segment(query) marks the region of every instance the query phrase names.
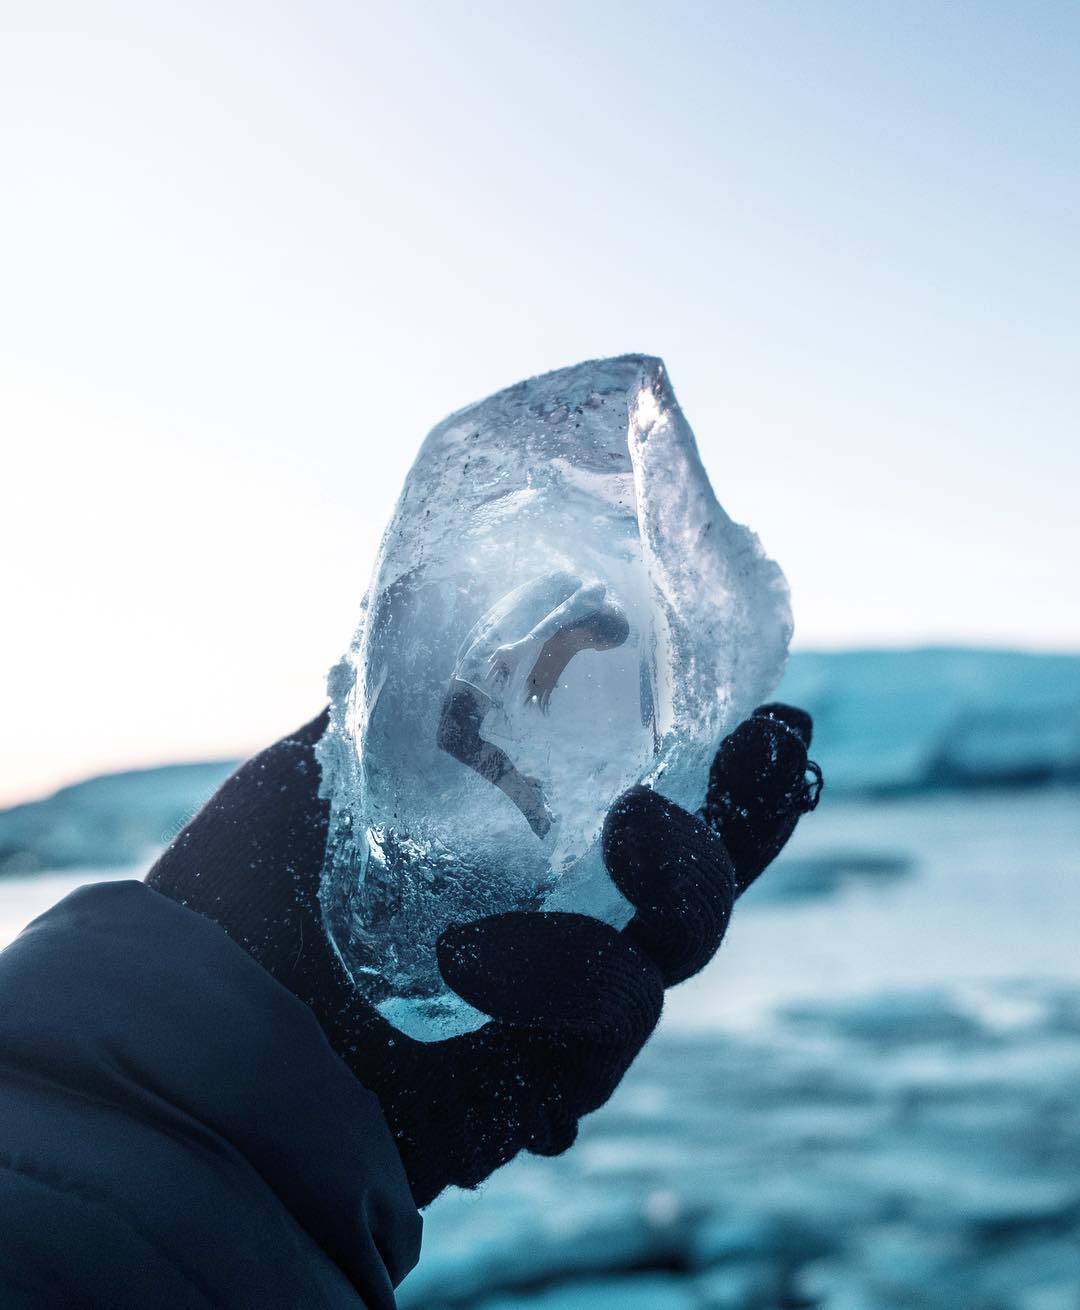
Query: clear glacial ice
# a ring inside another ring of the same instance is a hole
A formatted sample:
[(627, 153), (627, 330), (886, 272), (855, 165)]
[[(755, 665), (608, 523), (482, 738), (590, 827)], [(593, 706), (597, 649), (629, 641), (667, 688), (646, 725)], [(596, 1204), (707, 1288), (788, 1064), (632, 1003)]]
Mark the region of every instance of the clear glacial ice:
[(598, 840), (607, 808), (627, 786), (644, 781), (691, 809), (699, 805), (711, 757), (721, 737), (773, 690), (783, 671), (791, 628), (787, 584), (752, 532), (730, 520), (716, 501), (661, 361), (644, 355), (587, 362), (528, 380), (452, 415), (431, 431), (416, 459), (382, 543), (356, 636), (330, 677), (331, 721), (317, 750), (332, 820), (321, 893), (327, 928), (357, 987), (406, 1033), (431, 1040), (475, 1027), (483, 1018), (447, 989), (436, 967), (435, 942), (445, 926), (514, 909), (573, 909), (622, 926), (632, 913), (603, 869)]

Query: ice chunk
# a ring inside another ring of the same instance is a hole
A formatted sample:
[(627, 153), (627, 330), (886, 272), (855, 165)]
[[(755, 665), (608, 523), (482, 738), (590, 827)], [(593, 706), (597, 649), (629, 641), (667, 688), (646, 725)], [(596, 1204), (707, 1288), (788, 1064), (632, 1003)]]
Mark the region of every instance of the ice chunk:
[(331, 724), (318, 749), (332, 821), (321, 895), (327, 927), (356, 985), (401, 1028), (425, 1039), (465, 1030), (480, 1019), (441, 983), (433, 946), (443, 927), (512, 909), (559, 908), (591, 913), (621, 927), (631, 913), (604, 871), (597, 841), (609, 803), (628, 785), (645, 780), (682, 805), (699, 805), (712, 755), (721, 737), (773, 689), (783, 669), (791, 626), (786, 582), (751, 532), (731, 521), (717, 503), (660, 359), (626, 356), (581, 364), (520, 383), (441, 422), (424, 441), (384, 538), (358, 632), (330, 679)]

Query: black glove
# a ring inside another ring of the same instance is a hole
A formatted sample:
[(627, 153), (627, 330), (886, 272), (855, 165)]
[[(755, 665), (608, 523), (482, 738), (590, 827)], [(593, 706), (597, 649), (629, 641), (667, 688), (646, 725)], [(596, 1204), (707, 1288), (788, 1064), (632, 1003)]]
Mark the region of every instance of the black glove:
[(476, 1032), (428, 1044), (400, 1034), (357, 993), (325, 934), (317, 896), (328, 828), (328, 804), (318, 797), (320, 772), (313, 749), (326, 727), (326, 714), (240, 766), (162, 855), (145, 879), (153, 889), (212, 919), (313, 1010), (334, 1049), (378, 1099), (397, 1142), (417, 1205), (425, 1206), (449, 1183), (472, 1188), (521, 1150), (556, 1155), (573, 1143), (579, 1117), (605, 1103), (658, 1021), (664, 989), (700, 970), (723, 938), (734, 899), (782, 848), (801, 813), (815, 806), (822, 777), (807, 757), (812, 720), (800, 709), (765, 705), (723, 742), (713, 764), (705, 805), (696, 817), (642, 786), (624, 792), (605, 819), (603, 854), (613, 880), (637, 911), (622, 933), (588, 916), (564, 913), (509, 913), (449, 928), (436, 944), (439, 967), (449, 987), (492, 1019)]

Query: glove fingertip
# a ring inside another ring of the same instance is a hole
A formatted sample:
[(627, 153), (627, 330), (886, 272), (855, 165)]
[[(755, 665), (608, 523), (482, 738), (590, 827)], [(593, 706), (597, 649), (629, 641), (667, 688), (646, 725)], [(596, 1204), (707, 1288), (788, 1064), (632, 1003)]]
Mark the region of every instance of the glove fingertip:
[(644, 957), (610, 925), (586, 915), (563, 912), (524, 912), (509, 912), (444, 930), (435, 947), (440, 972), (447, 985), (468, 1003), (500, 1022), (602, 1040), (656, 1021), (662, 1001), (662, 984), (651, 961)]
[[(679, 853), (697, 844), (700, 820), (673, 802), (644, 786), (635, 786), (618, 797), (606, 816), (602, 833), (602, 855), (610, 876), (622, 894), (635, 906), (655, 896), (659, 885), (666, 885), (674, 872), (672, 861), (678, 862)], [(665, 871), (658, 881), (657, 872), (658, 866)]]
[(807, 712), (780, 703), (761, 706), (722, 742), (712, 765), (706, 799), (699, 815), (722, 836), (734, 862), (741, 894), (784, 847), (800, 816), (816, 807), (822, 786), (821, 768), (808, 759), (807, 747), (812, 736), (812, 719)]
[(803, 709), (780, 702), (763, 704), (755, 709), (751, 718), (766, 718), (782, 723), (798, 737), (804, 747), (809, 748), (813, 738), (813, 720), (811, 715)]
[(546, 1157), (555, 1157), (570, 1149), (578, 1136), (578, 1123), (576, 1117), (562, 1116), (552, 1120), (542, 1117), (527, 1139), (526, 1148), (531, 1154)]

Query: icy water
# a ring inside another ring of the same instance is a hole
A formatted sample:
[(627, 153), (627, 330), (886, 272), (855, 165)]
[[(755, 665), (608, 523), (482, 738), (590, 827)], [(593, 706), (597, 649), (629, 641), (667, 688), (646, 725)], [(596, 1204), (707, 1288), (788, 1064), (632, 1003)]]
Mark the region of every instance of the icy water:
[[(902, 1310), (1080, 1310), (1080, 796), (1074, 790), (826, 804), (806, 822), (790, 850), (740, 905), (721, 955), (701, 977), (671, 993), (663, 1026), (610, 1104), (584, 1122), (578, 1146), (559, 1160), (521, 1159), (474, 1194), (449, 1194), (427, 1211), (424, 1255), (399, 1294), (404, 1309), (537, 1310)], [(90, 875), (0, 880), (0, 935), (6, 940), (28, 919)]]

